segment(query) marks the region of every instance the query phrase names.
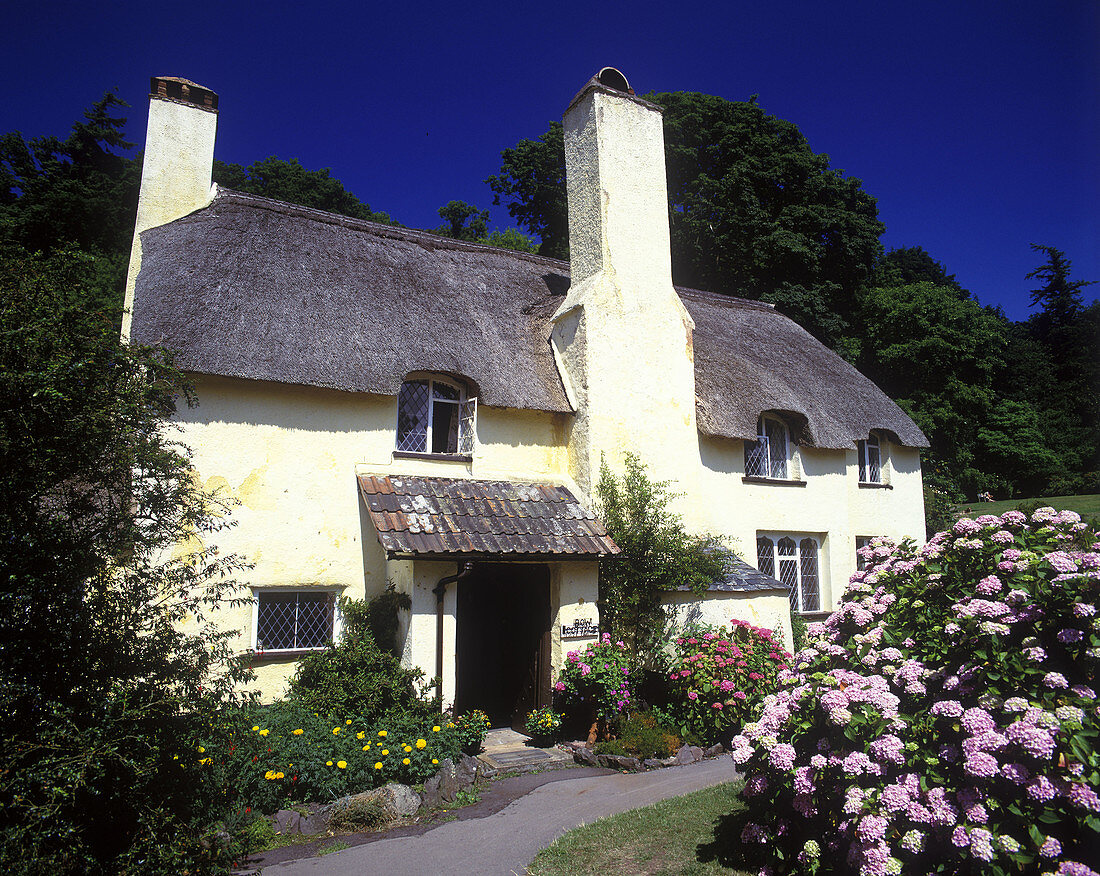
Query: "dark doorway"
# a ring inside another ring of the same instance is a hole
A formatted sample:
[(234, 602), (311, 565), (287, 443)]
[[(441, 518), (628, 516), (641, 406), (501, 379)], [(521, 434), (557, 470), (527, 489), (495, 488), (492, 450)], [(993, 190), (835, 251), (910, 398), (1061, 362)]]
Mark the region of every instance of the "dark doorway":
[(550, 612), (549, 568), (545, 565), (511, 564), (478, 564), (471, 575), (457, 584), (456, 685), (455, 708), (460, 713), (478, 707), (487, 713), (494, 727), (509, 726), (522, 730), (529, 710), (549, 704)]

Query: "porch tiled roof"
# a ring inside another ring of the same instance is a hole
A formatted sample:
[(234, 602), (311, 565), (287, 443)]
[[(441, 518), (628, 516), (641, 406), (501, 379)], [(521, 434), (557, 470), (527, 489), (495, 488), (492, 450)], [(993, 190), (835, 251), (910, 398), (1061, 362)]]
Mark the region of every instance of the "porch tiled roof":
[(446, 555), (487, 556), (505, 555), (540, 556), (557, 555), (576, 559), (591, 558), (620, 553), (601, 522), (564, 487), (552, 484), (443, 478), (359, 475), (360, 490), (381, 544), (389, 556), (433, 556)]

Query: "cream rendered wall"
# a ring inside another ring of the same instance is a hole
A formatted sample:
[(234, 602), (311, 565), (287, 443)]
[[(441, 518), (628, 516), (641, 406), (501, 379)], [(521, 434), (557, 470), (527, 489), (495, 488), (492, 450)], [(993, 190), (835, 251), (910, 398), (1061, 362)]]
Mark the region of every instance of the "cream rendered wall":
[[(397, 398), (199, 375), (195, 379), (199, 406), (177, 413), (182, 442), (191, 448), (196, 476), (207, 489), (237, 503), (231, 516), (236, 525), (217, 534), (216, 545), (224, 553), (237, 553), (255, 566), (241, 576), (252, 587), (314, 587), (352, 598), (369, 598), (383, 591), (388, 581), (413, 598), (413, 609), (402, 619), (403, 663), (421, 666), (430, 678), (435, 672), (435, 597), (430, 591), (441, 577), (455, 573), (455, 564), (387, 561), (357, 490), (356, 473), (539, 480), (562, 483), (581, 494), (567, 476), (566, 415), (479, 407), (478, 426), (479, 445), (473, 463), (393, 458)], [(266, 700), (281, 696), (296, 664), (293, 659), (266, 657), (255, 661), (259, 688)], [(252, 647), (254, 606), (247, 605), (223, 612), (220, 624), (241, 633), (233, 645), (242, 650)], [(577, 592), (595, 602), (595, 571), (588, 572), (589, 589), (574, 584), (575, 571), (563, 577), (565, 598), (573, 600)], [(447, 590), (446, 611), (451, 660), (446, 674), (453, 697), (454, 586)]]
[(797, 450), (804, 486), (744, 482), (744, 441), (699, 437), (703, 469), (699, 479), (699, 506), (706, 519), (702, 530), (732, 538), (736, 551), (754, 566), (757, 531), (793, 533), (817, 536), (821, 545), (820, 564), (823, 611), (834, 608), (855, 569), (855, 536), (860, 535), (886, 535), (923, 541), (924, 531), (919, 451), (890, 445), (890, 489), (859, 487), (856, 452), (801, 447)]

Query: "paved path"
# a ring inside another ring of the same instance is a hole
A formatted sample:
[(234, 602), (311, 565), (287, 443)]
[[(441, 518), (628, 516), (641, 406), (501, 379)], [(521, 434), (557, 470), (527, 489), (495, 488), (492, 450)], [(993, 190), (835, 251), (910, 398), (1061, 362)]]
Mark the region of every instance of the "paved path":
[(536, 854), (568, 830), (596, 819), (735, 779), (734, 765), (726, 755), (695, 764), (641, 773), (615, 774), (564, 779), (540, 786), (488, 817), (446, 823), (418, 836), (406, 836), (379, 840), (316, 858), (301, 859), (263, 867), (262, 876), (417, 876), (453, 874), (491, 874), (495, 876), (522, 874)]

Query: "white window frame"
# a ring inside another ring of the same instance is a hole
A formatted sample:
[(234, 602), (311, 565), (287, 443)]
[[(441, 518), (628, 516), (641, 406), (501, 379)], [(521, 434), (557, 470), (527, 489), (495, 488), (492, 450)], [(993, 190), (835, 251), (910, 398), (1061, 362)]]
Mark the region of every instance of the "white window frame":
[(876, 432), (871, 432), (867, 439), (857, 441), (858, 482), (864, 484), (887, 484), (885, 443)]
[[(815, 613), (824, 610), (824, 584), (822, 572), (822, 548), (823, 540), (820, 536), (806, 533), (757, 531), (757, 568), (762, 572), (785, 583), (784, 578), (790, 578), (793, 582), (789, 595), (792, 610), (801, 613)], [(804, 607), (805, 595), (802, 587), (811, 581), (816, 589), (816, 606)], [(780, 553), (780, 544), (785, 540), (794, 543), (794, 553)], [(769, 542), (770, 547), (766, 556), (764, 541)], [(812, 546), (812, 555), (806, 550)]]
[(333, 614), (331, 643), (336, 643), (340, 641), (343, 629), (343, 618), (338, 605), (339, 590), (334, 588), (308, 587), (253, 587), (253, 603), (250, 646), (253, 651), (266, 655), (273, 655), (323, 650), (329, 645), (291, 648), (259, 648), (259, 620), (261, 596), (292, 593), (314, 596), (325, 595), (331, 598)]
[[(477, 397), (467, 398), (466, 387), (458, 381), (434, 375), (425, 374), (406, 377), (398, 396), (397, 424), (395, 430), (395, 452), (434, 456), (472, 456), (476, 445)], [(406, 385), (412, 383), (427, 383), (426, 424), (424, 434), (424, 446), (422, 450), (411, 450), (401, 447), (401, 437), (402, 394)], [(454, 415), (457, 419), (457, 432), (454, 450), (433, 451), (433, 432), (435, 408), (437, 404), (450, 404), (456, 407)], [(458, 400), (436, 396), (436, 386), (445, 386), (458, 393)]]
[[(756, 441), (745, 441), (744, 453), (745, 477), (780, 481), (799, 480), (800, 471), (788, 424), (777, 416), (763, 413), (758, 419)], [(775, 452), (773, 437), (778, 428), (782, 438), (781, 452)], [(766, 461), (766, 471), (761, 473), (758, 462), (753, 465), (752, 457)], [(781, 460), (783, 472), (776, 474), (776, 467)], [(772, 428), (773, 435), (769, 435), (769, 424)]]

